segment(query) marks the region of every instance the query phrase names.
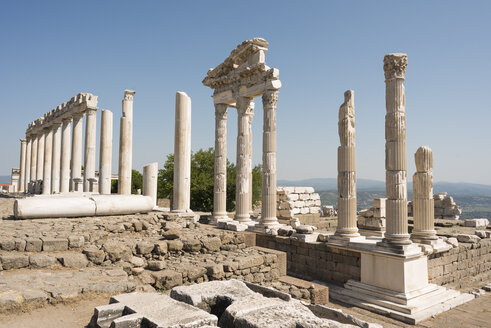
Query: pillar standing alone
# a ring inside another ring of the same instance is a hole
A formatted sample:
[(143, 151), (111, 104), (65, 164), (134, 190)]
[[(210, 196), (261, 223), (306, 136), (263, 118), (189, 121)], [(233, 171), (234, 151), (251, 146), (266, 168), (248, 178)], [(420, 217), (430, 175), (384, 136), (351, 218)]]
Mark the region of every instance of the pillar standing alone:
[(132, 90), (124, 90), (124, 98), (122, 102), (122, 116), (120, 122), (120, 132), (119, 155), (119, 166), (118, 173), (119, 177), (118, 182), (118, 194), (131, 194), (132, 157), (132, 133), (133, 111), (133, 99), (136, 92)]
[(386, 206), (386, 231), (384, 240), (382, 244), (398, 248), (411, 244), (408, 232), (407, 201), (407, 178), (406, 155), (406, 129), (405, 106), (405, 89), (403, 84), (405, 77), (405, 72), (407, 65), (407, 54), (394, 53), (384, 56), (384, 66), (386, 89), (386, 108), (385, 125), (386, 147), (386, 193), (387, 197)]
[(338, 147), (338, 225), (336, 230), (335, 237), (348, 240), (354, 237), (359, 237), (357, 225), (356, 170), (355, 126), (354, 95), (354, 90), (349, 90), (344, 93), (344, 101), (339, 110), (339, 115), (338, 130), (341, 146)]
[(102, 110), (101, 115), (100, 149), (99, 164), (99, 194), (111, 194), (112, 156), (113, 117), (113, 113), (108, 110)]
[(25, 182), (26, 162), (26, 139), (20, 139), (21, 143), (20, 158), (20, 164), (19, 169), (20, 167), (19, 182), (19, 187), (18, 191), (20, 192), (24, 192), (25, 190)]
[(175, 117), (175, 134), (174, 157), (174, 175), (173, 188), (172, 211), (175, 212), (190, 212), (190, 182), (191, 160), (191, 99), (185, 92), (176, 92)]
[(152, 197), (153, 206), (157, 206), (157, 189), (158, 167), (158, 163), (154, 162), (143, 167), (143, 195)]

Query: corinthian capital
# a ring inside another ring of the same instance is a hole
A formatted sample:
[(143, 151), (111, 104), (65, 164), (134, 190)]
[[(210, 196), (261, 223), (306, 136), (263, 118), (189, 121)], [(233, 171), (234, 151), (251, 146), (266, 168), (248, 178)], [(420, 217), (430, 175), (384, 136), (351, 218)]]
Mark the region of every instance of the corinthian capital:
[(278, 98), (279, 91), (277, 90), (269, 90), (265, 92), (264, 92), (262, 96), (263, 106), (263, 108), (276, 108), (276, 106)]
[(405, 72), (407, 65), (407, 55), (402, 53), (394, 53), (388, 54), (384, 57), (384, 71), (386, 80), (394, 79), (397, 78), (404, 79)]
[(136, 92), (132, 90), (125, 90), (124, 93), (124, 100), (131, 101), (133, 101), (133, 97)]
[(228, 106), (227, 104), (217, 103), (219, 104), (215, 104), (215, 116), (219, 118), (226, 118), (227, 116), (227, 112)]
[(239, 97), (237, 100), (236, 104), (237, 110), (240, 115), (253, 115), (254, 113), (254, 105), (253, 98), (247, 97)]

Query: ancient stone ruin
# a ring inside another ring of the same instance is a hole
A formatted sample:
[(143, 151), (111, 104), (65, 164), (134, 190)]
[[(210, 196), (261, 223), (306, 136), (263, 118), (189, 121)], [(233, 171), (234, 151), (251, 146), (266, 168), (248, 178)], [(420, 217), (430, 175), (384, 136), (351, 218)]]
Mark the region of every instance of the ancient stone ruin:
[(293, 219), (296, 215), (311, 214), (319, 214), (321, 203), (319, 194), (315, 192), (314, 188), (310, 187), (277, 187), (277, 211), (279, 219)]

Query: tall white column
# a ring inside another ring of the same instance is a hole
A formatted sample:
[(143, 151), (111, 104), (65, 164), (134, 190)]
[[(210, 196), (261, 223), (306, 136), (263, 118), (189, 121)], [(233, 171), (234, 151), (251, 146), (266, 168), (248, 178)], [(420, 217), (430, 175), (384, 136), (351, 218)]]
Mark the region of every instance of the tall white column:
[(341, 145), (338, 149), (338, 224), (335, 235), (342, 238), (348, 238), (361, 236), (358, 232), (357, 223), (356, 185), (356, 159), (355, 136), (355, 121), (354, 94), (354, 90), (349, 90), (344, 93), (344, 101), (339, 110), (339, 114), (338, 131)]
[(276, 108), (279, 91), (277, 90), (267, 90), (262, 97), (264, 114), (263, 121), (263, 137), (262, 180), (262, 207), (260, 224), (263, 226), (269, 226), (279, 224), (276, 215), (276, 161)]
[(27, 144), (25, 162), (25, 178), (24, 182), (25, 182), (24, 186), (24, 190), (27, 194), (28, 193), (30, 192), (29, 188), (31, 177), (30, 173), (31, 171), (31, 166), (32, 146), (32, 137), (30, 136), (28, 137), (27, 138)]
[(70, 188), (70, 156), (71, 134), (71, 118), (63, 120), (62, 127), (61, 126), (62, 132), (61, 157), (60, 170), (60, 192), (64, 193), (69, 192)]
[(53, 129), (54, 128), (50, 127), (45, 129), (44, 152), (44, 166), (43, 175), (42, 194), (46, 195), (51, 193), (51, 185), (52, 163), (52, 157), (53, 135)]
[(214, 201), (212, 223), (216, 223), (218, 219), (224, 219), (228, 218), (226, 208), (227, 194), (226, 196), (227, 186), (227, 110), (228, 104), (215, 104), (215, 148), (214, 153), (215, 157), (214, 168)]
[(60, 175), (61, 153), (61, 123), (55, 123), (53, 126), (53, 131), (52, 154), (52, 163), (51, 186), (51, 193), (60, 193)]
[(154, 206), (157, 206), (157, 188), (158, 168), (158, 164), (159, 163), (155, 162), (144, 166), (143, 171), (143, 195), (152, 197)]
[(45, 143), (45, 134), (42, 130), (38, 136), (37, 155), (36, 176), (37, 181), (36, 182), (35, 193), (39, 194), (40, 193), (42, 192), (42, 185), (44, 174), (44, 165)]
[(175, 120), (174, 171), (173, 191), (172, 211), (177, 212), (185, 212), (190, 211), (190, 186), (191, 164), (191, 99), (185, 92), (176, 92)]
[(249, 134), (250, 130), (249, 126), (254, 112), (254, 106), (253, 99), (248, 97), (240, 97), (237, 101), (238, 123), (237, 148), (237, 154), (236, 167), (237, 171), (236, 176), (236, 209), (235, 220), (244, 223), (251, 222), (250, 209), (250, 200), (251, 186), (249, 181), (250, 177), (251, 158), (249, 152), (251, 139)]
[(86, 110), (86, 118), (85, 141), (84, 164), (84, 185), (83, 189), (85, 193), (86, 192), (93, 191), (91, 187), (91, 183), (90, 179), (95, 179), (96, 152), (96, 136), (97, 132), (96, 127), (96, 113), (97, 109), (90, 108)]
[(19, 192), (24, 192), (25, 190), (25, 183), (26, 165), (25, 167), (26, 161), (26, 139), (20, 139), (21, 143), (20, 156), (20, 163), (19, 168), (20, 166), (19, 179)]
[(101, 117), (100, 149), (99, 164), (99, 194), (111, 194), (111, 186), (112, 164), (112, 149), (113, 127), (113, 113), (108, 110), (102, 110)]
[(248, 161), (249, 181), (249, 189), (250, 191), (248, 195), (249, 197), (248, 203), (250, 216), (251, 215), (253, 214), (253, 208), (252, 204), (253, 196), (253, 191), (252, 170), (252, 155), (253, 149), (252, 145), (253, 139), (252, 129), (252, 125), (254, 113), (253, 113), (247, 118), (249, 118), (248, 125), (248, 133), (249, 137), (248, 146), (248, 150), (247, 152), (249, 157)]
[(385, 120), (386, 130), (386, 192), (387, 196), (386, 207), (386, 230), (384, 242), (397, 247), (411, 244), (408, 232), (407, 203), (407, 178), (406, 155), (406, 129), (405, 106), (405, 90), (403, 85), (405, 72), (407, 65), (407, 54), (389, 54), (384, 57), (384, 66), (386, 89), (386, 116)]
[(29, 192), (34, 194), (36, 192), (35, 188), (37, 180), (37, 163), (38, 141), (38, 136), (36, 135), (32, 135), (31, 138), (32, 138), (31, 157), (30, 178), (30, 188)]
[(71, 191), (82, 191), (82, 175), (81, 171), (82, 161), (82, 139), (83, 117), (83, 112), (81, 113), (77, 113), (73, 115), (73, 128), (72, 141), (71, 164)]
[(122, 102), (122, 116), (120, 122), (120, 136), (119, 149), (118, 190), (118, 194), (131, 194), (132, 157), (132, 133), (133, 111), (133, 98), (136, 91), (130, 90), (124, 90), (124, 98)]

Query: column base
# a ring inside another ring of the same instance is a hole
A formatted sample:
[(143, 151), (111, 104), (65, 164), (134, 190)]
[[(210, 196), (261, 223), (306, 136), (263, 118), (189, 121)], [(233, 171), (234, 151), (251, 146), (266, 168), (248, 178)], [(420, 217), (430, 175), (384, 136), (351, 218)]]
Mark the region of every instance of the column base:
[(421, 253), (421, 249), (417, 245), (413, 243), (409, 240), (409, 244), (401, 244), (395, 243), (390, 240), (387, 240), (387, 238), (385, 238), (381, 241), (375, 244), (379, 247), (380, 251), (385, 252), (407, 256), (415, 255)]
[(328, 242), (329, 244), (340, 245), (344, 246), (349, 244), (352, 243), (359, 242), (363, 242), (366, 240), (366, 236), (362, 236), (359, 233), (348, 235), (338, 235), (334, 234), (334, 235), (328, 237)]
[(425, 245), (429, 245), (432, 250), (431, 253), (439, 253), (447, 251), (453, 248), (452, 246), (441, 239), (437, 238), (435, 239), (431, 239), (419, 238), (415, 236), (411, 236), (411, 240), (412, 239), (414, 243)]
[(211, 218), (209, 222), (209, 224), (217, 225), (219, 221), (220, 220), (232, 219), (228, 217), (227, 213), (214, 213)]

